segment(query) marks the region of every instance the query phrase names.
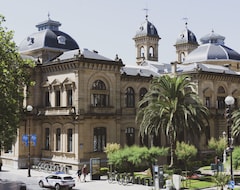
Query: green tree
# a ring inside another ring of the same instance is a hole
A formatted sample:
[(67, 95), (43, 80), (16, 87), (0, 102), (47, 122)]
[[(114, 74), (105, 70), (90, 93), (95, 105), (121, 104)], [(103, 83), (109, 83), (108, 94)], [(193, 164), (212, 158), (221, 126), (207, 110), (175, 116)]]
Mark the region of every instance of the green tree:
[(232, 112), (232, 116), (231, 118), (233, 122), (232, 126), (231, 127), (233, 136), (237, 137), (240, 133), (240, 109), (238, 109)]
[(140, 126), (140, 134), (143, 138), (145, 134), (146, 135), (152, 135), (154, 134), (159, 135), (163, 130), (168, 137), (170, 144), (170, 158), (171, 156), (170, 166), (172, 166), (174, 162), (174, 148), (176, 145), (176, 137), (183, 131), (187, 129), (189, 136), (198, 135), (201, 130), (208, 125), (208, 109), (202, 103), (198, 95), (196, 88), (196, 84), (191, 81), (190, 77), (184, 75), (178, 76), (163, 75), (163, 76), (153, 78), (152, 82), (150, 86), (149, 90), (144, 97), (139, 103), (139, 111), (137, 115), (136, 119)]
[(19, 122), (22, 115), (23, 107), (22, 108), (23, 96), (23, 87), (30, 84), (30, 73), (28, 68), (33, 66), (33, 62), (23, 59), (18, 52), (17, 48), (13, 39), (13, 31), (8, 31), (6, 27), (2, 26), (5, 21), (4, 16), (0, 15), (0, 90), (0, 149), (8, 147), (13, 143), (16, 137), (17, 131), (18, 126), (19, 128)]
[(188, 171), (188, 165), (190, 160), (197, 155), (197, 150), (195, 146), (194, 145), (190, 145), (186, 143), (182, 142), (179, 142), (177, 141), (175, 153), (178, 160), (182, 160), (183, 161), (185, 166), (185, 170)]
[(168, 148), (151, 147), (150, 149), (149, 149), (145, 147), (131, 146), (132, 147), (127, 147), (111, 152), (108, 153), (108, 155), (109, 163), (114, 165), (114, 166), (120, 170), (128, 171), (133, 172), (134, 167), (138, 167), (145, 166), (149, 168), (150, 167), (156, 162), (159, 156), (166, 156), (168, 152)]
[(227, 147), (227, 143), (226, 139), (222, 138), (219, 138), (218, 140), (212, 137), (208, 142), (208, 148), (213, 149), (218, 157), (221, 157), (223, 153), (225, 148)]
[(234, 149), (232, 153), (233, 165), (234, 169), (239, 169), (240, 165), (240, 147), (239, 146), (235, 146), (237, 147), (234, 147)]

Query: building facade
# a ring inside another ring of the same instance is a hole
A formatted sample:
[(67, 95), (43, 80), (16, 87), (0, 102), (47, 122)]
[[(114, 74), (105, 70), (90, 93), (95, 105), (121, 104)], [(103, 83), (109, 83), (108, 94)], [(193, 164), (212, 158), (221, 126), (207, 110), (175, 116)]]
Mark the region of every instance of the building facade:
[[(31, 164), (35, 165), (41, 161), (51, 162), (68, 167), (75, 170), (81, 165), (89, 162), (90, 158), (101, 158), (102, 162), (106, 164), (106, 155), (103, 150), (107, 143), (118, 143), (122, 146), (141, 145), (150, 146), (148, 137), (142, 141), (138, 134), (139, 130), (135, 120), (137, 111), (137, 105), (147, 92), (152, 77), (167, 74), (174, 74), (179, 75), (188, 74), (197, 85), (199, 95), (211, 113), (210, 124), (199, 139), (194, 139), (185, 132), (181, 138), (196, 145), (201, 152), (207, 151), (207, 142), (212, 137), (218, 138), (227, 130), (224, 115), (225, 106), (224, 99), (227, 95), (232, 95), (236, 100), (235, 106), (238, 107), (239, 88), (240, 80), (239, 71), (240, 55), (224, 45), (224, 37), (212, 32), (201, 39), (202, 44), (198, 44), (196, 36), (186, 26), (177, 39), (175, 46), (177, 59), (173, 58), (173, 62), (168, 64), (159, 63), (158, 48), (159, 37), (156, 27), (146, 18), (133, 38), (136, 49), (136, 66), (125, 66), (120, 58), (110, 59), (103, 56), (97, 52), (86, 49), (80, 49), (75, 40), (69, 35), (59, 30), (60, 23), (49, 18), (45, 21), (37, 25), (38, 32), (27, 36), (20, 45), (19, 49), (22, 56), (33, 59), (36, 64), (31, 77), (35, 82), (34, 86), (28, 88), (26, 99), (23, 106), (32, 105), (33, 109), (30, 113), (26, 113), (26, 117), (22, 122), (18, 132), (17, 140), (10, 150), (5, 150), (2, 154), (3, 163), (18, 168), (27, 167), (28, 153), (31, 153)], [(168, 140), (163, 133), (154, 138), (154, 146), (168, 146)], [(23, 138), (33, 134), (37, 137), (36, 144), (30, 143), (30, 150)]]

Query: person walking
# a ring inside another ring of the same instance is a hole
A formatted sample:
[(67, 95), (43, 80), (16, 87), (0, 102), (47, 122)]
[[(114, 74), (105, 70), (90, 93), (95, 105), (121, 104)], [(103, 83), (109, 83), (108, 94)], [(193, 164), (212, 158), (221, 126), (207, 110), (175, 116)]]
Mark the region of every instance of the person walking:
[(82, 168), (78, 169), (77, 173), (78, 179), (78, 181), (82, 181), (81, 180), (82, 169), (80, 169)]
[(82, 169), (83, 179), (84, 182), (86, 182), (87, 169), (87, 165), (85, 163)]

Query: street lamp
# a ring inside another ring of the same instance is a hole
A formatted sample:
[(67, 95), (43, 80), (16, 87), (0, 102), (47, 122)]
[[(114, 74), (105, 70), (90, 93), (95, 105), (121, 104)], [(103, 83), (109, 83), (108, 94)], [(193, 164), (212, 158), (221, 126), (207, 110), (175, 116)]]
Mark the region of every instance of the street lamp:
[(233, 143), (231, 127), (232, 125), (232, 120), (231, 107), (234, 103), (235, 100), (234, 99), (232, 96), (227, 96), (225, 99), (225, 104), (227, 105), (226, 110), (227, 127), (228, 142), (228, 146), (227, 151), (229, 151), (230, 155), (230, 169), (231, 177), (231, 181), (233, 181), (233, 172), (232, 159)]
[[(30, 126), (30, 121), (29, 119), (28, 130), (28, 177), (31, 177), (31, 167), (30, 160), (31, 162), (31, 157), (30, 152), (31, 154), (30, 149), (30, 143), (31, 139)], [(26, 109), (27, 110), (27, 114), (31, 112), (33, 109), (34, 108), (30, 105), (28, 105)]]
[(226, 143), (226, 133), (224, 130), (223, 132), (224, 146), (223, 159), (223, 163), (227, 162), (226, 161), (226, 146), (225, 141)]

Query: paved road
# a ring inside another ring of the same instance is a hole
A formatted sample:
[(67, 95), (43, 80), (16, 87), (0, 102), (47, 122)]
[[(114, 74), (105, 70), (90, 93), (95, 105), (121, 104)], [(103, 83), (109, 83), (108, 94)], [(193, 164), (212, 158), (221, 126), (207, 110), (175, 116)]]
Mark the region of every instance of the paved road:
[[(86, 179), (88, 181), (86, 182), (81, 182), (77, 180), (77, 175), (73, 172), (72, 175), (76, 180), (76, 187), (72, 189), (77, 190), (97, 190), (95, 189), (104, 190), (151, 190), (155, 188), (153, 187), (148, 186), (133, 184), (129, 184), (125, 186), (115, 183), (109, 184), (107, 180), (106, 179), (96, 180), (90, 180), (90, 176), (88, 175)], [(40, 190), (44, 189), (38, 186), (38, 183), (39, 179), (49, 174), (50, 173), (40, 172), (32, 169), (31, 172), (31, 177), (27, 177), (28, 173), (27, 169), (16, 169), (5, 167), (3, 166), (2, 170), (0, 173), (0, 179), (6, 179), (22, 181), (26, 183), (27, 185), (27, 190)]]

